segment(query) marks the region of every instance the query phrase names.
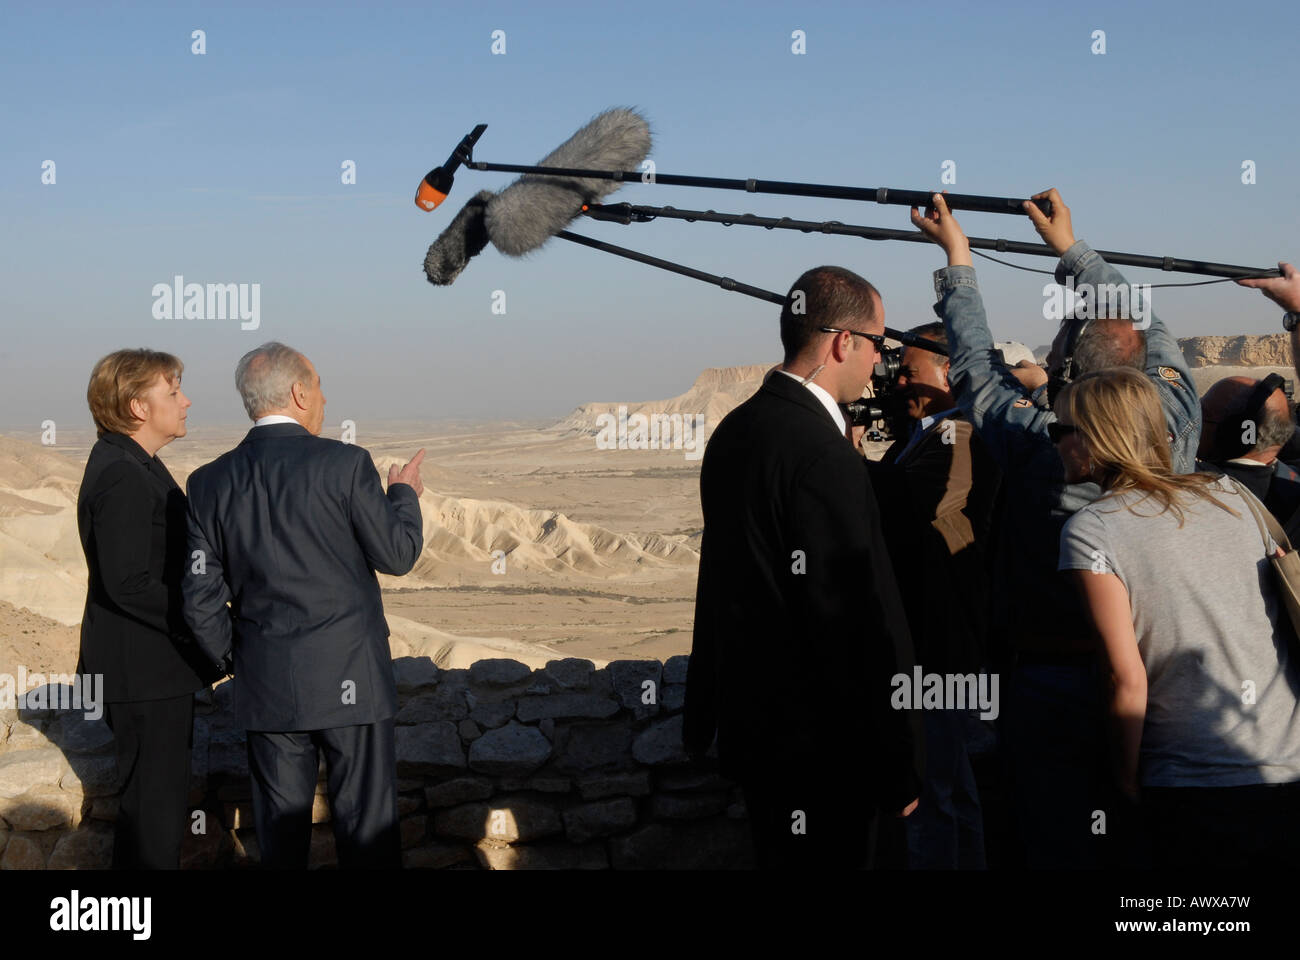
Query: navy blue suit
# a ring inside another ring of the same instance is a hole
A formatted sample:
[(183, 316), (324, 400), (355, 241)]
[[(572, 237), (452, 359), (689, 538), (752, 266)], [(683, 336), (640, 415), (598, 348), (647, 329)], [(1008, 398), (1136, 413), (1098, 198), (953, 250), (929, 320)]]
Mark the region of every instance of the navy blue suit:
[(317, 774), (317, 748), (325, 750), (340, 865), (397, 865), (394, 723), (397, 707), (386, 621), (375, 571), (401, 576), (412, 568), (424, 545), (418, 497), (411, 485), (394, 483), (385, 495), (369, 453), (357, 446), (315, 436), (295, 422), (255, 426), (237, 448), (193, 472), (189, 479), (189, 548), (192, 559), (184, 581), (184, 615), (197, 640), (215, 662), (233, 662), (235, 715), (248, 734), (255, 820), (265, 866), (305, 867), (309, 840), (311, 799)]

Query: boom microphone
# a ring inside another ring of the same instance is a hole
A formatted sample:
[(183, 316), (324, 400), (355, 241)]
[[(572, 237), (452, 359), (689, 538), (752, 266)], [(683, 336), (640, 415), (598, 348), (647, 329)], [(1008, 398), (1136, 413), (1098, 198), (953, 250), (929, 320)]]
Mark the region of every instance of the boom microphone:
[[(649, 154), (652, 139), (646, 120), (630, 108), (615, 108), (599, 114), (535, 166), (475, 162), (471, 152), (486, 126), (479, 124), (464, 138), (445, 163), (425, 177), (416, 201), (424, 210), (436, 207), (451, 187), (453, 172), (462, 165), (477, 170), (522, 173), (522, 177), (496, 195), (484, 190), (471, 200), (426, 252), (425, 273), (432, 284), (449, 285), (489, 241), (508, 256), (523, 256), (543, 246), (553, 235), (596, 247), (597, 241), (568, 234), (566, 227), (582, 213), (596, 219), (628, 223), (668, 217), (690, 221), (703, 220), (814, 232), (854, 235), (871, 239), (929, 242), (921, 232), (874, 228), (831, 221), (821, 222), (622, 204), (607, 207), (599, 202), (623, 183), (641, 177), (634, 171)], [(736, 180), (656, 174), (656, 183), (894, 203), (929, 204), (931, 193), (771, 181)], [(1278, 276), (1278, 270), (1099, 250), (1109, 262), (1164, 270), (1233, 278)], [(1022, 212), (1023, 200), (946, 194), (949, 207), (1008, 213)], [(971, 237), (970, 246), (1007, 252), (1056, 256), (1045, 245)], [(1041, 211), (1050, 210), (1048, 200), (1035, 200)], [(721, 277), (725, 289), (734, 282)]]
[[(622, 180), (554, 177), (537, 174), (525, 174), (488, 202), (485, 218), (487, 236), (498, 250), (509, 256), (521, 256), (539, 248), (579, 216), (584, 204), (596, 203), (619, 188)], [(616, 108), (599, 114), (536, 165), (546, 167), (617, 171), (635, 169), (648, 157), (651, 147), (651, 134), (646, 120), (632, 109)]]

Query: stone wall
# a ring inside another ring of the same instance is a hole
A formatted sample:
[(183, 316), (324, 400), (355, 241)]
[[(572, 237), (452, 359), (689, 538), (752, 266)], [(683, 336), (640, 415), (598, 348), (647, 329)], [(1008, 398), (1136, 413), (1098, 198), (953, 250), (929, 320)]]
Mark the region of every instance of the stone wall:
[[(559, 659), (536, 671), (514, 660), (483, 660), (461, 670), (440, 670), (426, 657), (393, 661), (400, 706), (396, 727), (398, 788), (404, 865), (409, 868), (500, 869), (739, 868), (753, 866), (748, 829), (739, 790), (718, 775), (712, 758), (692, 763), (680, 745), (687, 656), (665, 661), (616, 661), (597, 671), (589, 660)], [(117, 801), (112, 735), (103, 720), (86, 720), (81, 712), (22, 707), (0, 713), (0, 869), (106, 868), (110, 862)], [(258, 850), (252, 819), (244, 734), (232, 724), (229, 683), (197, 694), (190, 807), (203, 811), (206, 830), (187, 836), (181, 864), (187, 869), (239, 868), (257, 864)], [(313, 816), (311, 866), (332, 867), (336, 862), (322, 767)]]

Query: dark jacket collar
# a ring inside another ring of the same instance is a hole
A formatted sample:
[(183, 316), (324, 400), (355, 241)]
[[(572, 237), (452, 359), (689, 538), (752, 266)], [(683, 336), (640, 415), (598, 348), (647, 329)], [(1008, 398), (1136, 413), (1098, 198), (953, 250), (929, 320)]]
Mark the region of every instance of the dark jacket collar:
[(130, 454), (142, 464), (147, 465), (155, 458), (150, 456), (138, 442), (128, 435), (108, 432), (102, 435), (99, 439), (123, 450)]
[(281, 422), (252, 427), (249, 431), (242, 443), (266, 439), (296, 436), (311, 437), (311, 433), (299, 423), (285, 423)]
[(829, 411), (815, 395), (803, 384), (778, 370), (772, 372), (760, 389), (802, 406), (815, 413), (838, 434), (839, 430)]
[(122, 450), (143, 466), (145, 470), (160, 479), (169, 487), (178, 486), (165, 465), (156, 455), (151, 457), (138, 442), (131, 437), (123, 434), (113, 433), (105, 433), (100, 440)]

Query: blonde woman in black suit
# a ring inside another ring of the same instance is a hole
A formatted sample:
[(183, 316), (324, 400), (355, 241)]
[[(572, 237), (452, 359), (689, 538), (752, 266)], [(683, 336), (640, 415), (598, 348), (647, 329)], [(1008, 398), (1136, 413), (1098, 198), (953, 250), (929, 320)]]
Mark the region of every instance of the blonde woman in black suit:
[(79, 673), (101, 674), (108, 723), (115, 736), (121, 796), (113, 853), (113, 868), (177, 869), (187, 816), (194, 692), (211, 682), (213, 669), (192, 645), (181, 615), (180, 583), (186, 558), (186, 497), (156, 454), (164, 445), (186, 434), (186, 414), (191, 403), (181, 390), (182, 362), (168, 353), (141, 349), (117, 351), (99, 360), (92, 373), (86, 396), (99, 438), (89, 456), (78, 498), (78, 527), (88, 569), (87, 599), (82, 622)]

